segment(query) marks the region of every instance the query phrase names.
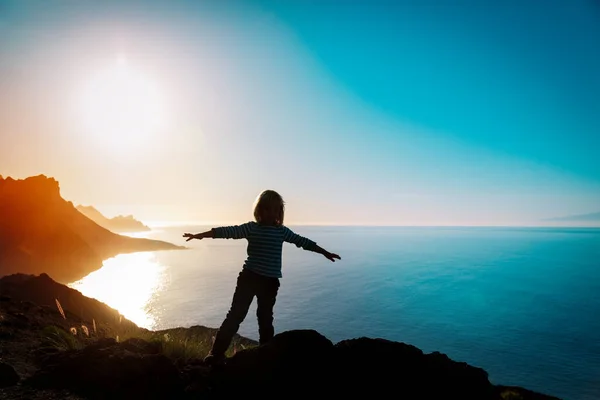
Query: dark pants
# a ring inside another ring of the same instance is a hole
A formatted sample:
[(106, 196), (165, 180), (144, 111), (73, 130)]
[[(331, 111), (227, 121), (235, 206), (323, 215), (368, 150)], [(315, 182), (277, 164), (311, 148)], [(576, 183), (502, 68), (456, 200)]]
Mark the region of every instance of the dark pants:
[(212, 354), (219, 356), (224, 355), (239, 327), (245, 318), (247, 314), (254, 297), (257, 296), (257, 315), (259, 331), (259, 343), (263, 344), (267, 342), (274, 336), (273, 317), (273, 310), (280, 285), (279, 279), (263, 276), (246, 269), (243, 269), (240, 273), (237, 279), (237, 284), (230, 309), (226, 317), (218, 331), (212, 349)]

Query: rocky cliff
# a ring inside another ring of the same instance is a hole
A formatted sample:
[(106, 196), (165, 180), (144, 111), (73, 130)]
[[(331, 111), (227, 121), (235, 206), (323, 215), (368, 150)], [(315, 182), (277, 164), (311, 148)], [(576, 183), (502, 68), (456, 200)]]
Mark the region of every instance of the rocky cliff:
[(16, 273), (37, 274), (46, 273), (56, 280), (65, 283), (76, 280), (101, 267), (103, 261), (118, 254), (142, 251), (167, 250), (185, 248), (166, 242), (125, 236), (114, 233), (102, 227), (79, 212), (72, 203), (61, 197), (59, 184), (55, 179), (40, 175), (20, 180), (0, 177), (0, 276)]

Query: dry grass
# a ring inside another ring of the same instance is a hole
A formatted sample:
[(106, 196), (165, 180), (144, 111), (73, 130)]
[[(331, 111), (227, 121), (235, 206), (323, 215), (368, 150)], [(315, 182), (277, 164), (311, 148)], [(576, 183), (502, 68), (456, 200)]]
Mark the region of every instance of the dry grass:
[(63, 318), (64, 319), (66, 320), (66, 317), (63, 309), (58, 299), (55, 299), (56, 304), (59, 311)]
[(516, 391), (509, 389), (503, 391), (500, 395), (501, 399), (504, 400), (522, 400), (523, 398), (521, 394), (516, 392)]
[(192, 359), (197, 359), (204, 358), (210, 350), (212, 343), (205, 340), (190, 339), (186, 337), (174, 338), (165, 338), (163, 334), (161, 341), (163, 354), (177, 362), (186, 362)]
[[(215, 329), (196, 327), (192, 329), (179, 328), (156, 332), (132, 326), (122, 324), (122, 317), (120, 314), (112, 324), (103, 324), (105, 329), (98, 330), (96, 320), (92, 318), (92, 332), (82, 322), (79, 327), (73, 326), (67, 331), (56, 326), (45, 327), (42, 334), (45, 346), (50, 346), (60, 350), (66, 350), (79, 349), (100, 337), (113, 337), (119, 343), (133, 338), (140, 339), (150, 342), (159, 342), (163, 354), (178, 363), (184, 363), (193, 359), (203, 359), (209, 352), (214, 341)], [(229, 358), (237, 352), (250, 347), (249, 343), (243, 344), (235, 337), (226, 353)], [(55, 299), (58, 310), (63, 318), (67, 320), (63, 309), (59, 301)]]
[[(177, 363), (184, 363), (194, 359), (203, 359), (209, 352), (214, 341), (214, 330), (207, 328), (203, 329), (183, 328), (177, 328), (156, 332), (152, 331), (130, 332), (124, 336), (120, 337), (121, 342), (131, 338), (136, 338), (151, 342), (159, 342), (161, 345), (162, 353)], [(237, 352), (251, 347), (251, 345), (240, 343), (239, 338), (235, 338), (226, 353), (229, 358)]]

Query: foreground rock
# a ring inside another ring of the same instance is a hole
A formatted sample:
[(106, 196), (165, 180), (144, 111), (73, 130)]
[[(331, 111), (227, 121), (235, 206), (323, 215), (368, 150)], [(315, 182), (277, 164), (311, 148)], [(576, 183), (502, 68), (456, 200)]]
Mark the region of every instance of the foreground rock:
[(35, 388), (66, 389), (89, 398), (124, 398), (164, 399), (182, 396), (182, 384), (179, 371), (170, 359), (160, 353), (160, 347), (141, 340), (131, 339), (119, 345), (112, 339), (103, 339), (78, 351), (70, 350), (50, 356), (42, 363), (40, 370), (27, 380), (24, 384)]
[(414, 346), (382, 339), (361, 338), (341, 341), (335, 345), (315, 330), (286, 331), (276, 336), (272, 342), (267, 345), (240, 352), (231, 358), (224, 367), (215, 370), (214, 384), (220, 394), (226, 397), (243, 394), (256, 395), (275, 395), (286, 392), (304, 395), (319, 393), (334, 396), (355, 396), (380, 397), (393, 393), (404, 398), (427, 399), (434, 398), (497, 399), (499, 394), (495, 387), (490, 383), (484, 370), (454, 361), (439, 353), (425, 354)]
[(19, 180), (0, 177), (0, 276), (17, 273), (34, 274), (47, 273), (59, 282), (68, 283), (79, 279), (102, 266), (103, 261), (118, 254), (145, 251), (184, 249), (184, 247), (161, 241), (119, 235), (102, 227), (78, 211), (71, 202), (68, 202), (61, 197), (58, 181), (42, 175)]
[(391, 389), (394, 385), (401, 393), (409, 393), (415, 398), (435, 398), (488, 399), (496, 398), (496, 393), (489, 381), (487, 373), (482, 369), (449, 359), (446, 355), (436, 352), (426, 355), (419, 349), (408, 344), (379, 339), (364, 338), (345, 340), (336, 344), (336, 366), (339, 378), (355, 382), (353, 389), (363, 392), (383, 394), (387, 392), (383, 388)]
[[(492, 399), (550, 400), (555, 398), (519, 388), (492, 385), (483, 369), (452, 360), (440, 353), (425, 354), (420, 349), (405, 343), (362, 337), (334, 343), (315, 330), (293, 330), (277, 334), (270, 343), (258, 347), (254, 341), (236, 336), (237, 353), (231, 356), (223, 366), (208, 367), (202, 360), (205, 353), (184, 354), (190, 349), (208, 349), (215, 329), (197, 326), (154, 332), (139, 328), (127, 321), (126, 331), (122, 331), (123, 320), (114, 321), (116, 311), (99, 302), (54, 281), (46, 275), (36, 277), (16, 275), (0, 279), (0, 398), (8, 400), (25, 399), (169, 399), (227, 399), (235, 396), (273, 398), (292, 396), (362, 397), (373, 398), (392, 396), (405, 399), (429, 399), (452, 398), (485, 400)], [(92, 315), (105, 315), (110, 321), (98, 322), (97, 333), (83, 334), (82, 327)], [(52, 302), (55, 294), (65, 300), (62, 314)]]
[[(275, 336), (272, 342), (266, 345), (238, 352), (223, 365), (210, 368), (198, 359), (178, 368), (166, 357), (159, 352), (161, 348), (141, 340), (130, 340), (119, 344), (112, 340), (103, 340), (82, 350), (59, 353), (48, 358), (40, 370), (24, 382), (25, 386), (41, 389), (67, 390), (89, 399), (122, 399), (129, 398), (162, 399), (177, 399), (196, 398), (227, 399), (236, 396), (273, 398), (285, 395), (304, 396), (311, 395), (345, 397), (365, 396), (369, 398), (393, 395), (406, 399), (452, 398), (486, 400), (501, 400), (504, 390), (491, 384), (484, 370), (456, 362), (439, 353), (425, 354), (411, 345), (379, 339), (362, 338), (343, 341), (335, 345), (316, 331), (309, 330), (286, 331)], [(513, 393), (523, 399), (553, 399), (547, 396), (513, 388)]]
[(228, 360), (225, 366), (214, 369), (211, 382), (215, 392), (225, 397), (246, 394), (250, 396), (275, 396), (282, 393), (290, 393), (306, 395), (335, 389), (336, 394), (346, 393), (344, 380), (339, 380), (344, 374), (342, 370), (338, 370), (337, 355), (333, 344), (330, 340), (313, 330), (296, 330), (281, 333), (275, 336), (269, 344), (242, 351), (236, 354)]

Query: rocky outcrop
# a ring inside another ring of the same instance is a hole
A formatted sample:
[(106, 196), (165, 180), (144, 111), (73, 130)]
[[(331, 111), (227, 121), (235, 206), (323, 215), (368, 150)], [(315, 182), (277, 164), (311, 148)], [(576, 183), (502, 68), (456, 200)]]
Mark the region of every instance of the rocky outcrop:
[(357, 339), (343, 340), (335, 345), (335, 369), (338, 379), (354, 382), (351, 390), (371, 394), (385, 394), (385, 388), (397, 387), (403, 393), (410, 393), (413, 398), (435, 398), (488, 399), (497, 398), (493, 385), (489, 382), (487, 373), (483, 369), (449, 359), (446, 355), (437, 352), (426, 354), (412, 345), (378, 338), (374, 339), (362, 337)]
[[(236, 396), (270, 398), (295, 397), (380, 398), (393, 396), (404, 399), (439, 399), (452, 398), (486, 400), (516, 399), (525, 400), (558, 400), (553, 397), (512, 386), (498, 386), (490, 383), (486, 371), (480, 368), (452, 360), (445, 355), (437, 352), (427, 354), (412, 345), (378, 338), (359, 337), (334, 343), (315, 330), (292, 330), (277, 334), (269, 343), (259, 346), (253, 341), (236, 336), (239, 345), (238, 351), (222, 365), (210, 367), (202, 361), (202, 355), (188, 358), (179, 356), (167, 347), (177, 342), (156, 340), (168, 334), (185, 339), (186, 344), (203, 343), (215, 333), (215, 329), (197, 326), (154, 332), (142, 329), (127, 321), (126, 331), (130, 339), (118, 341), (123, 322), (113, 318), (116, 311), (99, 302), (54, 281), (46, 275), (36, 277), (17, 275), (0, 278), (0, 398), (9, 400), (24, 399), (187, 399), (228, 399)], [(89, 323), (90, 316), (96, 314), (99, 328), (97, 333), (85, 335), (78, 328)], [(62, 313), (52, 299), (55, 295), (64, 300)]]
[[(272, 398), (306, 396), (382, 398), (391, 396), (407, 399), (427, 399), (454, 398), (480, 400), (502, 400), (505, 389), (491, 384), (484, 370), (451, 360), (439, 353), (425, 354), (415, 347), (406, 344), (379, 339), (363, 338), (347, 340), (334, 344), (314, 330), (292, 330), (276, 335), (270, 343), (251, 349), (240, 351), (221, 366), (209, 367), (200, 360), (192, 360), (184, 365), (177, 366), (160, 352), (160, 348), (142, 340), (127, 340), (123, 344), (106, 338), (81, 350), (67, 351), (50, 356), (38, 371), (23, 382), (24, 386), (42, 389), (67, 390), (85, 398), (104, 399), (143, 398), (148, 399), (228, 399), (234, 396)], [(509, 390), (513, 398), (525, 400), (550, 400), (555, 398), (519, 388)]]
[[(275, 396), (282, 393), (292, 393), (303, 396), (335, 389), (343, 389), (345, 383), (336, 378), (342, 376), (341, 371), (336, 371), (337, 361), (335, 347), (331, 341), (319, 333), (313, 330), (295, 330), (277, 334), (268, 345), (264, 345), (238, 352), (228, 360), (225, 366), (215, 369), (211, 380), (214, 390), (227, 398), (243, 394), (250, 396)], [(342, 395), (343, 391), (336, 390), (336, 394)]]
[(99, 225), (113, 232), (136, 232), (149, 231), (150, 228), (134, 218), (131, 214), (125, 216), (121, 215), (110, 218), (106, 217), (95, 208), (92, 206), (87, 206), (79, 205), (75, 208), (84, 215), (95, 222)]
[(342, 341), (334, 345), (326, 338), (314, 330), (297, 330), (280, 333), (269, 344), (240, 352), (233, 356), (224, 367), (215, 369), (214, 380), (215, 389), (226, 397), (243, 394), (275, 396), (285, 391), (305, 396), (315, 393), (331, 396), (353, 397), (357, 395), (370, 397), (385, 397), (390, 393), (402, 394), (404, 398), (428, 399), (433, 398), (498, 399), (494, 386), (490, 383), (484, 370), (462, 363), (453, 361), (439, 353), (425, 354), (417, 348), (408, 344), (364, 337)]
[(102, 261), (118, 254), (142, 251), (181, 249), (185, 247), (161, 241), (119, 235), (102, 227), (79, 212), (71, 203), (61, 198), (59, 184), (55, 179), (40, 175), (20, 180), (16, 180), (9, 177), (0, 179), (0, 276), (16, 273), (35, 274), (46, 273), (59, 282), (66, 283), (77, 280), (102, 266)]

